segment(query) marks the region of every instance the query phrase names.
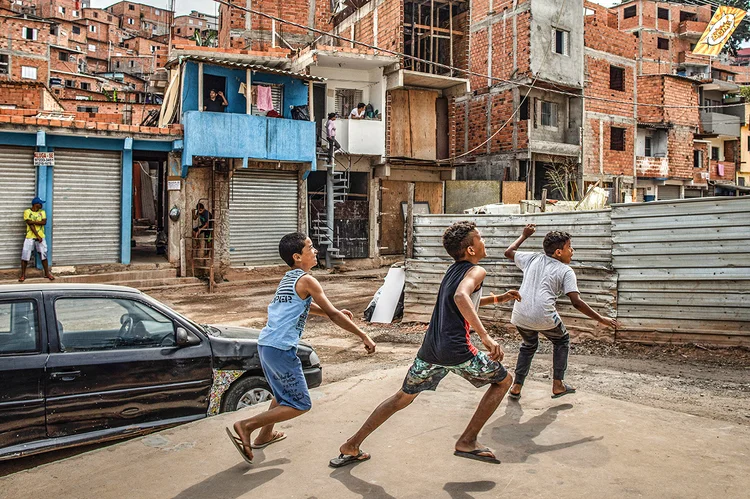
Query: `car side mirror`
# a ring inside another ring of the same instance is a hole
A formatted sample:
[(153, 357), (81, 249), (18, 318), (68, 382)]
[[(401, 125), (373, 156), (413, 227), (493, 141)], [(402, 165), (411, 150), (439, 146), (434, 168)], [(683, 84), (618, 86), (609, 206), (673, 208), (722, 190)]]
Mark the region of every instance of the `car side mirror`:
[(198, 345), (201, 341), (199, 337), (182, 327), (178, 327), (176, 331), (176, 345), (181, 347)]

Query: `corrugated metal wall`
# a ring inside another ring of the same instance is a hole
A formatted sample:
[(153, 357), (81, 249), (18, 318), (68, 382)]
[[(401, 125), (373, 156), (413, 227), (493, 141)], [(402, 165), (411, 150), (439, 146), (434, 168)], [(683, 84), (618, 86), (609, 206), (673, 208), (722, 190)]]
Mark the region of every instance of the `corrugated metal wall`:
[(120, 153), (96, 150), (55, 149), (55, 158), (53, 192), (53, 244), (52, 258), (55, 265), (69, 265), (115, 263), (121, 261), (121, 199), (122, 165)]
[[(577, 275), (582, 296), (600, 314), (614, 316), (616, 303), (616, 277), (611, 267), (610, 211), (593, 211), (587, 212), (536, 214), (518, 216), (481, 215), (470, 217), (463, 215), (425, 215), (415, 217), (415, 259), (407, 261), (404, 321), (428, 322), (434, 306), (436, 294), (445, 271), (452, 262), (442, 246), (442, 235), (446, 227), (456, 221), (470, 219), (476, 222), (485, 240), (488, 258), (481, 263), (488, 273), (484, 290), (484, 295), (503, 293), (509, 289), (517, 289), (521, 284), (522, 272), (504, 257), (504, 251), (521, 233), (527, 223), (537, 224), (537, 233), (523, 244), (522, 251), (542, 251), (542, 241), (547, 232), (554, 230), (567, 231), (573, 235), (574, 257), (573, 266)], [(614, 333), (586, 317), (571, 306), (568, 297), (563, 297), (559, 303), (559, 311), (568, 328), (582, 336), (613, 339)], [(509, 323), (512, 304), (501, 304), (495, 307), (483, 307), (480, 311), (480, 318), (505, 323)]]
[(0, 212), (4, 220), (0, 224), (0, 268), (11, 268), (20, 267), (21, 253), (26, 232), (26, 227), (23, 218), (24, 209), (31, 208), (31, 201), (36, 193), (36, 169), (33, 164), (33, 148), (1, 147), (0, 152)]
[[(573, 265), (583, 297), (600, 314), (618, 318), (622, 326), (615, 332), (602, 327), (574, 310), (565, 296), (557, 303), (563, 319), (573, 333), (590, 337), (649, 343), (690, 342), (721, 345), (750, 345), (750, 197), (737, 198), (710, 198), (618, 205), (609, 211), (506, 216), (427, 215), (415, 217), (415, 259), (407, 261), (405, 309), (404, 321), (429, 321), (439, 284), (450, 261), (442, 248), (441, 237), (443, 230), (453, 222), (469, 218), (476, 221), (485, 239), (489, 257), (482, 264), (488, 271), (484, 293), (500, 293), (520, 285), (522, 273), (503, 256), (504, 250), (519, 234), (526, 223), (537, 223), (537, 234), (525, 243), (521, 250), (541, 251), (542, 238), (549, 230), (564, 230), (572, 234), (575, 252)], [(510, 320), (511, 305), (481, 308), (480, 317), (504, 323)]]
[(727, 345), (750, 344), (750, 197), (735, 198), (708, 198), (614, 206), (612, 214), (613, 264), (618, 273), (618, 319), (623, 326), (617, 333), (617, 340), (647, 342), (694, 342)]
[(278, 243), (284, 235), (298, 230), (298, 172), (243, 169), (234, 171), (231, 187), (229, 209), (230, 231), (230, 256), (232, 266), (279, 265), (285, 264), (278, 255)]

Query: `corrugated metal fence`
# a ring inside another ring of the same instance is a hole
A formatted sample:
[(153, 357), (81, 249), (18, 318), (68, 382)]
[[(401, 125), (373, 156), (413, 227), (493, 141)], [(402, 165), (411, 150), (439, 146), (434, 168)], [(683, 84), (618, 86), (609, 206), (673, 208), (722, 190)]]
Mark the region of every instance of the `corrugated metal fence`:
[[(485, 239), (488, 257), (482, 264), (488, 271), (484, 293), (501, 293), (520, 285), (522, 273), (502, 255), (528, 222), (537, 224), (537, 233), (524, 244), (523, 250), (540, 251), (544, 235), (551, 230), (564, 230), (572, 234), (575, 251), (573, 265), (583, 298), (600, 314), (618, 318), (623, 326), (615, 332), (603, 327), (574, 309), (566, 296), (559, 301), (558, 308), (569, 329), (580, 336), (610, 340), (649, 342), (691, 342), (750, 345), (750, 198), (718, 198), (621, 205), (605, 211), (538, 214), (515, 216), (482, 215), (470, 217), (462, 215), (416, 215), (414, 223), (414, 259), (407, 261), (404, 321), (429, 321), (441, 277), (451, 261), (442, 247), (441, 236), (446, 227), (456, 221), (469, 218), (476, 221)], [(512, 304), (484, 307), (479, 313), (483, 319), (508, 323)]]

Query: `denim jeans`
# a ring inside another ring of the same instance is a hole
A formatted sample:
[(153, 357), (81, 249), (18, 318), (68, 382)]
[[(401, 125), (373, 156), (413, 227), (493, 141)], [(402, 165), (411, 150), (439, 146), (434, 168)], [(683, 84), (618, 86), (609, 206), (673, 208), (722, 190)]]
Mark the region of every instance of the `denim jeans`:
[(554, 329), (539, 331), (531, 330), (516, 326), (517, 329), (523, 340), (523, 342), (520, 348), (515, 370), (515, 378), (514, 383), (523, 384), (529, 372), (532, 360), (539, 344), (539, 334), (543, 335), (554, 345), (553, 356), (553, 378), (556, 380), (563, 380), (567, 366), (570, 338), (564, 324), (560, 321)]

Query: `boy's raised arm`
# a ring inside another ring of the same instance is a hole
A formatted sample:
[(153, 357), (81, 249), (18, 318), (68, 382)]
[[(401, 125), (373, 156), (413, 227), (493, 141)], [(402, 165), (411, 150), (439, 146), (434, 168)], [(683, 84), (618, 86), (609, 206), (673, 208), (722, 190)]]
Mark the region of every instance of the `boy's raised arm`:
[(468, 271), (458, 287), (454, 295), (454, 300), (461, 314), (480, 337), (482, 343), (489, 352), (489, 356), (492, 360), (499, 361), (503, 359), (504, 353), (500, 345), (493, 339), (489, 335), (483, 325), (475, 309), (470, 295), (477, 290), (483, 281), (486, 275), (486, 271), (481, 267), (477, 266)]
[[(325, 315), (333, 322), (340, 327), (356, 335), (361, 338), (368, 354), (374, 353), (376, 346), (369, 336), (358, 327), (351, 319), (351, 314), (337, 309), (327, 298), (319, 282), (313, 276), (307, 275), (300, 278), (299, 283), (302, 289), (298, 290), (304, 292), (312, 296), (316, 309), (311, 304), (311, 312), (317, 315)], [(319, 314), (317, 312), (323, 312)]]
[(528, 224), (524, 229), (522, 235), (507, 248), (504, 254), (508, 258), (514, 262), (515, 254), (524, 241), (534, 234), (536, 230), (535, 224)]

